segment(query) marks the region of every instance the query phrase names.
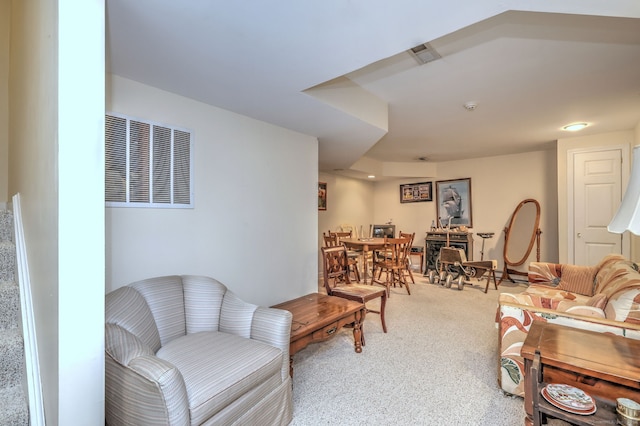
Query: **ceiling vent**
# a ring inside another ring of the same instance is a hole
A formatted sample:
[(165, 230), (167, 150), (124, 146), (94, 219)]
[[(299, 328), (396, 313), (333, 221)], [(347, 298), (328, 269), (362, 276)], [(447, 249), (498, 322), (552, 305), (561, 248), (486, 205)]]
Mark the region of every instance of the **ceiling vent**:
[(441, 58), (441, 55), (428, 43), (424, 43), (409, 49), (409, 54), (415, 58), (417, 62), (421, 65), (428, 63)]

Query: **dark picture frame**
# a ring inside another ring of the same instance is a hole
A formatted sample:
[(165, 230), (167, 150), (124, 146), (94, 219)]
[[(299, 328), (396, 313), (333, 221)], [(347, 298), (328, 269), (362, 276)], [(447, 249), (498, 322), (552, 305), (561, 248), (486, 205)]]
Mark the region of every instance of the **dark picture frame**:
[(325, 182), (318, 182), (318, 210), (321, 211), (327, 210), (327, 183)]
[(400, 203), (409, 203), (431, 201), (433, 200), (432, 182), (419, 182), (421, 183), (403, 184), (400, 185)]
[(465, 226), (472, 229), (472, 203), (471, 178), (463, 178), (459, 179), (445, 180), (436, 182), (436, 192), (437, 214), (442, 226), (447, 226), (451, 217), (451, 227)]

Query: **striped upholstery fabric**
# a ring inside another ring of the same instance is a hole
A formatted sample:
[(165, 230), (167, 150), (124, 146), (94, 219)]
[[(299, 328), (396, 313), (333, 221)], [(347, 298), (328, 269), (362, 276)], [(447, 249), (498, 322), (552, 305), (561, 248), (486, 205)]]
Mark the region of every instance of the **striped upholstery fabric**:
[[(250, 408), (242, 413), (240, 417), (233, 413), (233, 406), (229, 406), (217, 416), (216, 423), (224, 425), (228, 424), (254, 426), (256, 425), (287, 424), (273, 420), (282, 418), (282, 414), (287, 412), (286, 403), (292, 399), (292, 387), (284, 382), (275, 389), (271, 390), (263, 385), (244, 395), (232, 405), (239, 404)], [(260, 402), (254, 404), (255, 399)]]
[(163, 346), (175, 338), (182, 336), (186, 333), (183, 287), (179, 276), (168, 276), (149, 279), (137, 282), (130, 285), (144, 297), (154, 317), (160, 338), (161, 342)]
[[(283, 380), (287, 379), (289, 367), (289, 360), (290, 326), (293, 317), (289, 311), (280, 311), (262, 307), (258, 307), (254, 314), (254, 318), (251, 329), (251, 338), (258, 341), (270, 344), (280, 349), (283, 354), (283, 363), (281, 371)], [(282, 320), (283, 313), (289, 320)]]
[(593, 296), (594, 292), (595, 283), (594, 279), (597, 271), (596, 267), (573, 265), (566, 264), (562, 268), (562, 273), (559, 289), (588, 296)]
[(160, 339), (155, 321), (149, 308), (142, 296), (131, 287), (122, 287), (110, 293), (106, 297), (105, 308), (105, 320), (107, 324), (114, 324), (119, 326), (138, 338), (145, 344), (149, 346), (154, 353), (160, 348)]
[[(186, 387), (191, 415), (191, 424), (199, 424), (247, 392), (275, 376), (277, 385), (281, 383), (280, 371), (282, 363), (282, 352), (271, 346), (225, 333), (215, 332), (203, 332), (187, 335), (164, 346), (158, 352), (157, 356), (176, 366), (182, 374)], [(216, 362), (212, 363), (213, 358)]]
[(224, 297), (221, 309), (220, 331), (247, 338), (251, 338), (251, 327), (254, 313), (257, 308), (256, 305), (249, 304), (243, 301), (229, 290)]
[[(131, 361), (130, 367), (142, 377), (146, 378), (154, 385), (153, 392), (144, 392), (144, 388), (135, 394), (136, 398), (133, 402), (135, 404), (141, 404), (137, 397), (141, 395), (150, 396), (156, 393), (156, 388), (162, 396), (164, 404), (165, 414), (168, 419), (167, 424), (185, 424), (184, 421), (189, 419), (188, 394), (186, 391), (186, 386), (180, 371), (173, 365), (155, 356), (139, 357)], [(149, 410), (153, 412), (158, 409), (152, 405), (147, 406), (136, 407), (137, 411), (143, 408), (145, 412)], [(141, 420), (136, 420), (136, 424), (143, 424)]]
[(128, 365), (132, 359), (142, 356), (153, 356), (154, 352), (137, 337), (123, 328), (115, 324), (111, 324), (107, 323), (105, 327), (105, 351), (111, 355), (115, 359), (119, 360), (124, 365)]
[[(159, 391), (160, 386), (158, 381), (161, 377), (154, 377), (149, 374), (149, 369), (144, 368), (142, 359), (150, 361), (152, 357), (141, 357), (136, 360), (136, 368), (124, 367), (113, 358), (108, 355), (105, 360), (105, 410), (106, 422), (109, 426), (128, 425), (189, 425), (189, 413), (186, 392), (181, 377), (176, 377), (179, 372), (170, 368), (164, 370), (170, 374), (162, 376), (165, 384), (170, 375), (176, 385), (174, 388), (179, 390), (167, 399), (164, 393)], [(162, 370), (156, 369), (157, 373)]]
[(210, 425), (217, 424), (254, 425), (287, 425), (292, 419), (291, 379), (289, 375), (289, 344), (291, 325), (291, 312), (262, 307), (244, 302), (213, 278), (196, 276), (167, 276), (140, 281), (113, 291), (106, 296), (105, 354), (105, 373), (106, 423), (110, 425)]
[(186, 330), (187, 334), (196, 333), (202, 331), (216, 331), (219, 329), (221, 305), (226, 291), (226, 287), (213, 278), (194, 276), (183, 276), (184, 298), (186, 321)]

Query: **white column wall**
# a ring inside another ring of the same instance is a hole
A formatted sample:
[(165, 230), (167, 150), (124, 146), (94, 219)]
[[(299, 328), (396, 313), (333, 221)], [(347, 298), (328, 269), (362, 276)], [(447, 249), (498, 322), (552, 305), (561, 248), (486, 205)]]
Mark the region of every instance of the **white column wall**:
[(9, 85), (8, 156), (8, 197), (20, 193), (35, 317), (46, 424), (98, 424), (104, 420), (104, 219), (104, 153), (104, 0), (94, 0), (80, 3), (61, 1), (10, 2)]
[(59, 382), (58, 369), (59, 352), (58, 335), (58, 189), (57, 166), (58, 161), (57, 122), (57, 35), (55, 29), (57, 25), (57, 2), (20, 2), (12, 1), (11, 6), (9, 104), (9, 197), (19, 192), (21, 196), (22, 212), (25, 230), (25, 238), (31, 279), (44, 404), (47, 424), (58, 425)]

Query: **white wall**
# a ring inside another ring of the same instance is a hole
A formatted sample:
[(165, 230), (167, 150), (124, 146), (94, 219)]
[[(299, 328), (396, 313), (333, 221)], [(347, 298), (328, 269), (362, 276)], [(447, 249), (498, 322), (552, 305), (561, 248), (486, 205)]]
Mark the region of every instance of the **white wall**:
[(317, 245), (318, 241), (317, 182), (318, 143), (317, 139), (185, 98), (116, 76), (108, 76), (107, 110), (193, 130), (194, 140), (194, 209), (106, 208), (107, 292), (140, 279), (169, 274), (199, 274), (214, 277), (226, 285), (242, 298), (255, 304), (270, 305), (315, 291), (317, 287)]
[(8, 191), (8, 163), (9, 113), (9, 50), (11, 11), (11, 0), (0, 0), (0, 209), (9, 200)]
[[(440, 163), (438, 163), (438, 180), (452, 179), (470, 177), (472, 184), (472, 196), (473, 232), (494, 232), (495, 236), (485, 242), (485, 259), (497, 259), (501, 269), (503, 265), (504, 234), (503, 230), (508, 224), (514, 210), (523, 199), (532, 198), (538, 200), (541, 206), (540, 228), (542, 232), (541, 239), (541, 261), (555, 262), (558, 258), (557, 190), (556, 183), (556, 156), (553, 150), (526, 153)], [(474, 259), (480, 259), (481, 238), (474, 234)], [(529, 257), (529, 261), (535, 260), (535, 248)]]
[(46, 421), (47, 425), (70, 424), (100, 424), (104, 418), (104, 193), (104, 0), (76, 3), (52, 1), (11, 2), (10, 36), (8, 196), (20, 192), (38, 340)]
[[(474, 233), (481, 232), (494, 232), (495, 236), (485, 242), (485, 259), (497, 259), (501, 269), (503, 264), (504, 230), (516, 206), (525, 198), (535, 198), (541, 203), (541, 260), (553, 262), (558, 260), (558, 244), (556, 170), (555, 150), (437, 163), (438, 176), (434, 178), (423, 178), (395, 180), (376, 182), (373, 186), (373, 214), (366, 223), (384, 223), (392, 219), (397, 231), (416, 232), (414, 245), (423, 245), (425, 235), (433, 220), (437, 219), (435, 193), (433, 202), (408, 203), (400, 204), (399, 184), (432, 181), (434, 192), (436, 180), (471, 178), (472, 188), (472, 205), (474, 244), (474, 259), (480, 259), (482, 239)], [(357, 185), (345, 186), (336, 184), (333, 196), (337, 200), (346, 200), (357, 199), (356, 192), (360, 189)], [(338, 223), (342, 216), (332, 219), (332, 225)], [(322, 225), (318, 231), (326, 230), (328, 223)], [(535, 250), (529, 259), (535, 260)], [(329, 210), (332, 200), (328, 200)], [(342, 208), (336, 205), (335, 210)]]
[(327, 183), (327, 210), (318, 212), (318, 226), (319, 232), (318, 236), (319, 246), (323, 245), (322, 232), (339, 231), (342, 224), (350, 224), (356, 227), (359, 235), (361, 226), (366, 235), (373, 218), (374, 182), (326, 173), (320, 173), (318, 180)]
[(359, 179), (355, 179), (329, 173), (320, 173), (319, 181), (327, 183), (327, 209), (318, 213), (318, 248), (317, 252), (318, 264), (318, 277), (322, 275), (322, 258), (319, 248), (324, 245), (322, 234), (331, 231), (340, 231), (343, 224), (348, 224), (356, 227), (356, 236), (361, 237), (361, 229), (364, 234), (368, 235), (369, 226), (373, 221), (374, 182)]

